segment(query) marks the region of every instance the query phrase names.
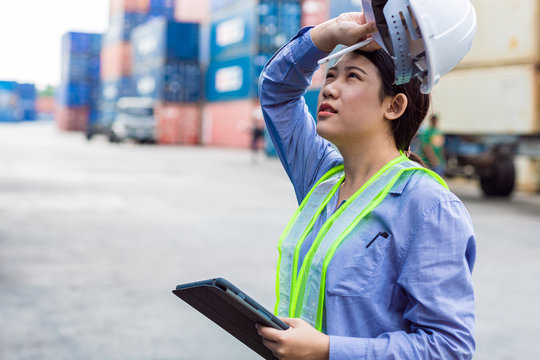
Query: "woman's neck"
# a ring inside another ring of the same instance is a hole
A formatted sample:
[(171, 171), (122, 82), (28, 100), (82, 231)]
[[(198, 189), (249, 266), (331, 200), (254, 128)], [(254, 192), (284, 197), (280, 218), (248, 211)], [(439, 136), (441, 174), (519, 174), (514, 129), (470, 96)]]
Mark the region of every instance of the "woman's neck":
[(393, 141), (386, 142), (382, 141), (377, 143), (365, 144), (359, 143), (352, 146), (338, 147), (343, 157), (344, 163), (345, 180), (341, 186), (338, 204), (347, 199), (351, 196), (359, 189), (386, 164), (400, 155)]

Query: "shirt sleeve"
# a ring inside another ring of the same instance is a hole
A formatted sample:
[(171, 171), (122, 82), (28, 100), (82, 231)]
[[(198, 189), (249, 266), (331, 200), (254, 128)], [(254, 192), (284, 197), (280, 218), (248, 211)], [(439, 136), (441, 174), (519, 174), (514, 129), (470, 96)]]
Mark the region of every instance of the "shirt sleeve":
[(313, 73), (318, 69), (317, 61), (329, 54), (321, 51), (312, 43), (309, 27), (303, 29), (288, 43), (281, 48), (266, 65), (261, 74), (259, 81), (259, 95), (264, 117), (268, 131), (283, 166), (294, 186), (299, 204), (315, 182), (331, 168), (342, 163), (342, 156), (330, 146), (332, 145), (316, 133), (316, 124), (307, 107), (303, 96), (310, 84)]
[(397, 282), (407, 298), (407, 303), (403, 315), (403, 325), (409, 330), (384, 333), (374, 339), (330, 336), (330, 360), (355, 359), (375, 360), (390, 359), (471, 359), (475, 348), (473, 333), (474, 323), (474, 296), (471, 276), (476, 254), (475, 239), (471, 221), (468, 213), (460, 201), (441, 201), (425, 212), (413, 231)]

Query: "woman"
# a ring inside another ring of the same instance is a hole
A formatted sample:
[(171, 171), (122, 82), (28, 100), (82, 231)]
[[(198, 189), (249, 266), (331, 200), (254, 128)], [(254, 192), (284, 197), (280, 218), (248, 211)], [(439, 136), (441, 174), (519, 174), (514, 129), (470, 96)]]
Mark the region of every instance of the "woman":
[(293, 184), (300, 206), (280, 239), (276, 311), (290, 327), (286, 332), (258, 325), (264, 344), (280, 359), (470, 359), (475, 345), (473, 337), (474, 301), (471, 274), (475, 258), (475, 240), (470, 218), (461, 201), (446, 189), (443, 179), (407, 159), (409, 144), (429, 108), (429, 96), (420, 94), (418, 80), (399, 86), (393, 85), (394, 70), (391, 58), (374, 44), (358, 52), (347, 54), (328, 70), (326, 81), (320, 92), (317, 125), (311, 118), (302, 97), (319, 60), (327, 55), (337, 44), (352, 45), (376, 30), (374, 24), (366, 24), (361, 13), (347, 13), (310, 29), (305, 28), (275, 55), (265, 68), (260, 79), (260, 98), (267, 126), (279, 156)]

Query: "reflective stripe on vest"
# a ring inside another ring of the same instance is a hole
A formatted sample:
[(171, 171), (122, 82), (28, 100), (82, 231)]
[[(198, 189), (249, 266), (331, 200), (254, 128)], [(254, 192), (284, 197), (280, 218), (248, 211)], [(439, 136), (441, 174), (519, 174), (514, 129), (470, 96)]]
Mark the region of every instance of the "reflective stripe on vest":
[(327, 268), (336, 250), (353, 229), (357, 228), (360, 221), (382, 202), (394, 185), (406, 171), (421, 170), (426, 172), (445, 187), (445, 182), (438, 175), (414, 162), (410, 161), (403, 155), (388, 163), (373, 176), (331, 216), (323, 224), (305, 257), (301, 268), (298, 273), (299, 252), (306, 237), (312, 230), (317, 218), (337, 191), (344, 179), (343, 165), (329, 171), (312, 189), (293, 216), (280, 239), (278, 247), (280, 255), (276, 277), (276, 292), (277, 298), (275, 311), (278, 316), (300, 317), (322, 332), (326, 272)]

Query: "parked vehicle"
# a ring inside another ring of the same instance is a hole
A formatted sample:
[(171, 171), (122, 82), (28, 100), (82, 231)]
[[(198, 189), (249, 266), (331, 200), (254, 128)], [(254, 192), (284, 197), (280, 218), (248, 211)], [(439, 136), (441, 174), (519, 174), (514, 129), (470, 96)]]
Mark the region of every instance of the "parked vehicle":
[(126, 140), (134, 140), (141, 143), (150, 142), (155, 142), (156, 138), (155, 131), (156, 127), (154, 113), (155, 100), (150, 98), (132, 97), (124, 97), (117, 100), (117, 112), (109, 134), (109, 141), (114, 142), (120, 142)]

